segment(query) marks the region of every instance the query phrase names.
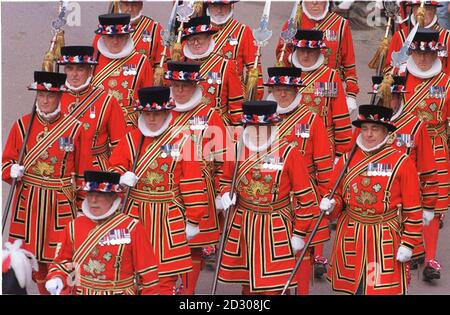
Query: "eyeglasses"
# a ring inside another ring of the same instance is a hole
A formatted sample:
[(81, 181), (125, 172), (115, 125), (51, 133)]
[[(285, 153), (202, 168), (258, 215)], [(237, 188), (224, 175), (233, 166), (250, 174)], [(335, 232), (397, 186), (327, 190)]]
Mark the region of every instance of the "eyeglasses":
[(186, 40), (186, 42), (190, 45), (194, 44), (196, 41), (198, 44), (202, 44), (210, 37), (202, 35), (201, 35), (199, 36), (189, 36)]

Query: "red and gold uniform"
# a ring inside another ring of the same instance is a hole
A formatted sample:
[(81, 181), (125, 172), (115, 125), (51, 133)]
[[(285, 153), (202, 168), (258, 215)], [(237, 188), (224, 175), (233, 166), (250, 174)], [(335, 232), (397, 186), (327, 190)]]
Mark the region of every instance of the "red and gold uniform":
[[(239, 165), (236, 184), (237, 190), (237, 204), (233, 211), (228, 235), (224, 245), (224, 252), (219, 273), (219, 281), (239, 283), (249, 286), (250, 292), (256, 293), (281, 290), (286, 282), (295, 264), (295, 257), (289, 242), (292, 233), (306, 239), (308, 233), (314, 224), (313, 219), (318, 213), (317, 200), (309, 181), (304, 175), (307, 171), (297, 149), (283, 139), (272, 144), (270, 149), (262, 154), (252, 156), (247, 146), (243, 148), (243, 158)], [(230, 190), (231, 182), (235, 163), (227, 160), (224, 164), (224, 174), (221, 180), (221, 188), (223, 193)], [(282, 168), (276, 170), (263, 168), (264, 157), (278, 157), (282, 164)], [(294, 212), (291, 208), (289, 195), (293, 190), (295, 201), (299, 206)], [(327, 239), (317, 239), (315, 243), (323, 242)]]
[[(10, 229), (10, 239), (23, 239), (23, 248), (34, 254), (39, 262), (48, 263), (53, 259), (58, 238), (64, 227), (76, 214), (74, 182), (75, 178), (79, 173), (81, 146), (81, 123), (74, 119), (60, 114), (53, 122), (49, 123), (43, 120), (39, 115), (35, 116), (26, 147), (24, 158), (22, 164), (25, 168), (24, 175), (17, 184), (12, 205), (12, 219)], [(10, 171), (11, 165), (17, 162), (27, 127), (30, 122), (30, 115), (25, 115), (14, 124), (9, 135), (3, 152), (2, 163), (2, 179), (6, 182), (11, 183)], [(63, 145), (64, 141), (68, 145)]]
[(83, 143), (87, 143), (83, 148), (82, 170), (102, 170), (104, 171), (108, 169), (108, 160), (112, 150), (117, 144), (121, 137), (125, 134), (126, 126), (123, 114), (121, 108), (114, 97), (100, 89), (90, 87), (85, 90), (80, 92), (76, 92), (70, 91), (64, 94), (61, 101), (61, 109), (63, 113), (69, 113), (74, 119), (78, 119), (81, 123), (84, 131)]
[[(83, 215), (74, 220), (67, 225), (61, 238), (59, 250), (49, 270), (48, 278), (59, 277), (64, 281), (64, 285), (70, 287), (71, 294), (82, 295), (119, 295), (142, 294), (158, 294), (158, 265), (144, 227), (138, 221), (120, 213), (118, 213), (99, 222), (90, 219)], [(136, 276), (139, 280), (139, 288), (135, 284)]]
[(304, 160), (304, 163), (307, 168), (311, 178), (319, 190), (321, 197), (326, 193), (333, 166), (331, 146), (325, 127), (322, 121), (318, 116), (300, 105), (294, 111), (284, 114), (280, 114), (283, 120), (278, 126), (280, 138), (287, 137), (291, 143), (295, 142)]
[(153, 71), (150, 63), (147, 57), (134, 51), (127, 57), (119, 59), (111, 59), (102, 55), (99, 56), (98, 65), (95, 70), (92, 85), (103, 89), (108, 95), (112, 95), (120, 105), (127, 124), (127, 130), (131, 130), (137, 126), (137, 115), (134, 111), (133, 103), (137, 98), (136, 92), (139, 88), (151, 86), (153, 81)]
[[(199, 84), (203, 87), (204, 101), (205, 104), (214, 108), (220, 113), (225, 125), (228, 126), (239, 124), (239, 122), (242, 112), (243, 93), (244, 93), (242, 82), (237, 72), (236, 65), (234, 60), (228, 60), (213, 53), (208, 57), (201, 61), (200, 70), (200, 74), (203, 80)], [(185, 59), (189, 62), (198, 62), (197, 60), (193, 60)]]
[[(418, 178), (413, 161), (408, 157), (390, 146), (385, 146), (376, 152), (366, 152), (358, 148), (349, 164), (348, 171), (342, 179), (334, 196), (337, 202), (335, 209), (332, 213), (332, 217), (338, 217), (337, 229), (328, 274), (328, 278), (334, 291), (356, 294), (361, 281), (365, 284), (363, 294), (405, 294), (407, 290), (407, 273), (406, 264), (396, 260), (396, 254), (400, 244), (412, 250), (419, 244), (422, 238), (422, 212)], [(337, 164), (330, 182), (334, 183), (342, 169), (348, 153)], [(386, 171), (385, 175), (369, 173), (369, 163), (375, 163), (382, 166), (389, 166), (378, 168)]]
[[(146, 16), (142, 16), (136, 24), (132, 24), (133, 29), (136, 31), (131, 35), (133, 40), (134, 46), (136, 51), (148, 57), (151, 64), (154, 69), (156, 65), (157, 66), (161, 59), (161, 55), (163, 51), (164, 47), (162, 43), (161, 33), (162, 29), (161, 24)], [(97, 48), (97, 43), (100, 37), (97, 33), (93, 41), (93, 45), (96, 50)], [(166, 54), (169, 53), (167, 49)]]
[[(254, 66), (255, 56), (257, 52), (257, 47), (250, 27), (231, 18), (230, 20), (223, 25), (219, 26), (214, 25), (213, 28), (216, 28), (218, 31), (213, 37), (215, 41), (215, 51), (220, 55), (228, 59), (235, 60), (240, 78), (241, 82), (245, 82), (244, 75), (244, 68), (246, 71), (247, 75)], [(255, 99), (261, 100), (263, 98), (264, 92), (261, 63), (259, 62), (257, 67), (259, 75), (257, 83), (257, 90)]]
[[(438, 198), (434, 209), (436, 213), (446, 213), (448, 206), (449, 180), (449, 160), (447, 128), (447, 122), (450, 118), (450, 96), (449, 92), (450, 84), (450, 77), (443, 72), (429, 79), (421, 79), (411, 74), (407, 76), (406, 87), (404, 111), (413, 114), (423, 121), (426, 125), (430, 136), (433, 150), (435, 156), (437, 171), (437, 179), (439, 183)], [(432, 93), (439, 90), (439, 93)]]
[[(347, 20), (336, 13), (329, 11), (321, 21), (315, 21), (311, 19), (303, 13), (301, 19), (301, 23), (298, 29), (314, 29), (323, 31), (324, 35), (324, 41), (327, 47), (324, 52), (325, 58), (324, 64), (329, 67), (337, 70), (346, 86), (346, 96), (356, 97), (359, 92), (358, 80), (356, 70), (355, 56), (354, 52), (352, 36), (350, 26)], [(288, 58), (292, 51), (292, 47), (287, 44), (283, 61), (286, 65), (289, 63)], [(277, 61), (279, 59), (283, 43), (280, 38), (276, 50)], [(287, 20), (283, 26), (282, 31), (286, 30), (288, 26)]]
[[(343, 88), (342, 83), (336, 71), (322, 64), (319, 68), (310, 72), (303, 72), (301, 77), (304, 85), (299, 91), (302, 95), (302, 106), (305, 106), (309, 110), (322, 118), (328, 133), (328, 137), (331, 142), (333, 150), (333, 156), (339, 156), (348, 150), (352, 132), (348, 110)], [(328, 91), (330, 96), (320, 96), (324, 92)], [(325, 91), (326, 86), (331, 87)]]
[[(140, 178), (135, 187), (131, 188), (125, 211), (129, 215), (140, 220), (143, 224), (149, 236), (159, 265), (159, 276), (168, 278), (186, 273), (192, 270), (191, 252), (184, 231), (186, 222), (197, 227), (201, 220), (208, 211), (207, 206), (206, 186), (202, 176), (201, 163), (183, 155), (184, 147), (188, 137), (176, 132), (171, 128), (158, 137), (145, 137), (138, 159), (135, 173)], [(110, 164), (112, 169), (122, 174), (131, 169), (135, 156), (135, 152), (142, 135), (141, 130), (134, 130), (121, 140), (110, 158)], [(160, 291), (164, 294), (172, 294), (170, 287), (170, 292)], [(176, 157), (176, 153), (181, 154), (180, 157)]]

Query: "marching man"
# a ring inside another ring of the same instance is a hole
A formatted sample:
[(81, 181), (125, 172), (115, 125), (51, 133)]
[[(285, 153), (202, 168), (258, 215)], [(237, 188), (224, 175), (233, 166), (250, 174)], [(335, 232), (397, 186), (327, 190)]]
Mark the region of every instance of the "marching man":
[(438, 241), (440, 217), (447, 212), (449, 201), (449, 161), (448, 138), (450, 115), (450, 77), (443, 72), (443, 65), (438, 53), (445, 47), (439, 41), (439, 31), (432, 29), (423, 29), (419, 28), (410, 47), (411, 55), (406, 64), (406, 69), (408, 73), (406, 84), (405, 103), (402, 110), (413, 114), (426, 123), (430, 136), (437, 168), (438, 198), (434, 208), (434, 217), (428, 226), (424, 227), (425, 257), (425, 267), (423, 273), (425, 280), (439, 279), (441, 266), (435, 259)]
[[(209, 0), (206, 4), (206, 14), (210, 17), (213, 28), (219, 31), (214, 35), (215, 47), (215, 51), (225, 58), (235, 60), (237, 64), (238, 74), (240, 74), (242, 82), (246, 82), (246, 79), (254, 65), (255, 57), (257, 49), (252, 31), (249, 26), (238, 22), (233, 16), (234, 12), (234, 4), (239, 1), (223, 1)], [(261, 66), (259, 61), (258, 68), (258, 77), (256, 99), (261, 100), (263, 97), (264, 91)], [(244, 76), (244, 68), (246, 71), (247, 76)]]
[[(450, 67), (448, 55), (448, 52), (450, 48), (450, 31), (442, 27), (438, 24), (437, 7), (442, 6), (439, 1), (417, 0), (408, 0), (410, 1), (405, 1), (406, 5), (412, 7), (412, 12), (410, 16), (411, 23), (411, 27), (413, 27), (418, 23), (417, 18), (420, 5), (423, 1), (425, 10), (424, 19), (424, 25), (418, 27), (423, 27), (431, 30), (435, 30), (439, 33), (438, 38), (442, 46), (439, 50), (438, 55), (442, 63), (442, 71), (450, 75)], [(388, 70), (391, 65), (392, 57), (392, 52), (399, 51), (408, 36), (409, 32), (406, 22), (400, 30), (393, 35), (388, 49), (385, 66)]]
[(202, 168), (201, 163), (193, 158), (192, 154), (193, 150), (188, 140), (189, 136), (178, 130), (172, 130), (168, 128), (173, 124), (174, 115), (171, 110), (176, 106), (170, 98), (170, 89), (166, 87), (141, 88), (138, 92), (140, 102), (136, 104), (136, 110), (140, 112), (137, 129), (129, 133), (119, 142), (110, 159), (111, 168), (121, 174), (121, 183), (130, 187), (129, 199), (125, 201), (125, 213), (141, 221), (147, 232), (158, 262), (160, 287), (161, 294), (172, 294), (179, 276), (186, 276), (187, 272), (192, 272), (192, 264), (191, 250), (187, 242), (200, 233), (199, 223), (208, 211), (208, 199), (206, 193), (206, 185), (202, 175)]
[[(358, 80), (356, 70), (356, 64), (351, 29), (348, 21), (336, 13), (329, 10), (330, 4), (328, 0), (320, 1), (304, 0), (298, 5), (302, 7), (298, 9), (296, 19), (297, 29), (313, 29), (322, 31), (324, 35), (323, 40), (325, 44), (324, 53), (324, 65), (337, 70), (345, 84), (345, 91), (348, 108), (350, 113), (357, 110), (356, 97), (359, 92)], [(285, 51), (283, 62), (287, 65), (289, 63), (288, 56), (292, 52), (292, 48), (288, 46)], [(279, 59), (283, 43), (280, 38), (276, 51), (277, 60)], [(288, 22), (286, 21), (282, 29), (284, 32), (288, 27)]]
[(64, 94), (61, 100), (62, 112), (70, 115), (81, 122), (84, 130), (85, 130), (83, 140), (85, 144), (83, 147), (83, 169), (96, 170), (108, 170), (107, 163), (112, 150), (117, 144), (120, 138), (125, 134), (126, 126), (123, 114), (120, 106), (115, 98), (101, 89), (93, 87), (91, 83), (93, 68), (97, 63), (94, 57), (94, 49), (90, 46), (66, 46), (61, 48), (61, 56), (57, 63), (64, 66), (64, 71), (67, 76), (66, 85), (69, 92)]
[[(64, 228), (75, 216), (77, 212), (75, 201), (76, 189), (76, 177), (80, 172), (81, 137), (82, 129), (81, 123), (70, 116), (64, 116), (61, 112), (61, 102), (62, 93), (66, 91), (64, 84), (66, 80), (66, 74), (36, 71), (34, 75), (34, 82), (28, 89), (37, 91), (36, 114), (32, 120), (30, 114), (24, 116), (15, 122), (10, 132), (3, 152), (2, 163), (2, 180), (10, 184), (13, 179), (17, 179), (17, 186), (12, 204), (12, 213), (9, 238), (11, 242), (15, 240), (23, 240), (22, 248), (33, 254), (39, 263), (39, 271), (34, 274), (40, 294), (47, 294), (44, 285), (48, 263), (52, 262), (55, 255), (56, 245)], [(32, 124), (26, 145), (25, 155), (22, 161), (18, 161), (20, 151), (24, 143), (25, 134), (29, 124)]]
[[(297, 148), (278, 136), (277, 129), (272, 126), (281, 120), (276, 113), (277, 103), (272, 101), (253, 101), (244, 103), (242, 120), (245, 126), (241, 147), (242, 153), (237, 153), (238, 161), (225, 161), (224, 166), (224, 173), (221, 179), (221, 197), (223, 208), (232, 211), (229, 227), (224, 244), (223, 256), (219, 271), (219, 280), (228, 283), (239, 283), (243, 285), (243, 294), (280, 294), (295, 264), (295, 254), (303, 249), (308, 232), (314, 223), (314, 218), (318, 213), (318, 203), (307, 175), (307, 170)], [(290, 207), (290, 191), (294, 192), (295, 210)], [(238, 168), (235, 183), (232, 182), (236, 162)], [(232, 184), (237, 188), (230, 193)]]
[[(304, 87), (301, 80), (301, 69), (293, 67), (274, 67), (268, 69), (269, 79), (265, 85), (272, 87), (272, 92), (268, 95), (267, 100), (274, 100), (278, 103), (277, 112), (283, 120), (278, 126), (280, 137), (291, 137), (291, 141), (296, 142), (301, 154), (308, 169), (310, 177), (316, 188), (316, 197), (319, 199), (326, 194), (333, 167), (332, 152), (331, 144), (325, 127), (321, 118), (303, 105), (302, 98), (302, 94), (298, 92), (300, 87)], [(322, 256), (323, 250), (323, 245), (318, 244), (314, 249), (314, 269), (315, 277), (321, 277), (326, 271), (327, 259)], [(309, 278), (299, 280), (299, 286), (297, 292), (301, 294), (308, 294), (309, 290)], [(325, 217), (323, 224), (320, 228), (318, 233), (324, 233), (327, 237), (329, 233), (328, 225), (328, 221)], [(306, 268), (307, 264), (301, 264), (300, 270)]]
[(202, 248), (214, 246), (219, 242), (219, 224), (217, 211), (221, 208), (221, 201), (214, 202), (221, 197), (216, 194), (219, 190), (218, 183), (218, 178), (222, 172), (222, 165), (226, 157), (228, 139), (224, 124), (218, 112), (213, 108), (204, 104), (203, 91), (199, 84), (202, 80), (199, 73), (200, 65), (192, 63), (168, 61), (167, 65), (168, 69), (165, 78), (171, 82), (171, 93), (176, 106), (173, 110), (174, 118), (172, 125), (183, 130), (189, 134), (194, 147), (195, 159), (201, 162), (203, 177), (206, 183), (208, 202), (208, 211), (199, 223), (200, 233), (189, 241), (193, 262), (193, 271), (187, 274), (188, 278), (183, 287), (187, 294), (194, 294), (197, 281), (203, 265), (202, 256)]
[[(118, 13), (129, 14), (131, 26), (134, 30), (132, 37), (135, 50), (143, 55), (147, 56), (152, 65), (153, 69), (160, 61), (163, 50), (161, 35), (162, 28), (160, 24), (149, 17), (142, 14), (144, 4), (143, 1), (128, 1), (119, 1), (118, 7), (119, 11)], [(100, 34), (97, 34), (94, 39), (93, 47), (97, 48), (97, 43), (100, 38)]]
[(121, 192), (120, 174), (100, 171), (85, 171), (84, 176), (83, 190), (88, 194), (82, 206), (83, 214), (71, 222), (66, 227), (58, 245), (58, 250), (47, 277), (46, 288), (52, 295), (58, 295), (65, 289), (77, 295), (158, 294), (158, 277), (157, 262), (154, 256), (152, 248), (143, 226), (137, 221), (118, 211), (122, 199), (117, 194)]
[(306, 86), (301, 88), (299, 92), (302, 94), (302, 102), (308, 109), (322, 118), (327, 129), (329, 138), (332, 143), (333, 153), (333, 158), (338, 157), (347, 151), (351, 138), (352, 129), (351, 129), (349, 113), (341, 80), (336, 70), (334, 70), (324, 65), (324, 56), (321, 51), (325, 46), (323, 39), (323, 31), (313, 30), (299, 29), (292, 42), (294, 49), (290, 59), (292, 66), (302, 69), (302, 83)]
[(215, 52), (215, 41), (212, 35), (217, 32), (212, 27), (209, 17), (199, 17), (197, 18), (191, 18), (188, 23), (184, 24), (184, 31), (182, 37), (184, 44), (183, 51), (186, 61), (193, 62), (200, 64), (200, 74), (203, 80), (201, 84), (204, 90), (205, 104), (215, 108), (219, 112), (226, 126), (234, 125), (238, 125), (240, 121), (242, 111), (243, 91), (243, 85), (240, 77), (237, 71), (237, 66), (234, 60), (229, 60), (222, 57)]
[(422, 236), (422, 211), (419, 181), (414, 163), (409, 157), (387, 143), (390, 133), (397, 129), (391, 122), (392, 110), (386, 107), (371, 105), (360, 105), (358, 119), (352, 124), (361, 130), (356, 142), (357, 148), (347, 170), (343, 170), (344, 163), (350, 157), (346, 154), (340, 158), (330, 182), (335, 183), (339, 174), (345, 172), (332, 199), (325, 197), (320, 204), (320, 209), (338, 218), (336, 234), (328, 274), (328, 278), (334, 291), (352, 294), (403, 294), (407, 292), (408, 275), (407, 264), (411, 258), (415, 247), (420, 243)]
[(95, 33), (100, 35), (97, 45), (99, 54), (98, 61), (94, 74), (92, 85), (103, 89), (117, 100), (122, 109), (127, 125), (127, 130), (129, 131), (137, 127), (137, 116), (134, 110), (133, 104), (137, 99), (136, 93), (139, 88), (151, 86), (153, 81), (153, 71), (149, 59), (145, 56), (135, 51), (133, 39), (131, 35), (134, 31), (130, 23), (130, 14), (106, 14), (99, 16), (99, 26)]

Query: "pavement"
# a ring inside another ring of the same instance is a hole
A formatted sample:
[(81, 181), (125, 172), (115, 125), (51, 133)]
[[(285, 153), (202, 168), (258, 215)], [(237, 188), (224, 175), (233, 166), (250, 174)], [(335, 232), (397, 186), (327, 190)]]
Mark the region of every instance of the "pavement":
[[(58, 2), (1, 2), (1, 25), (2, 85), (1, 108), (2, 119), (1, 138), (3, 147), (13, 122), (21, 116), (30, 112), (34, 101), (35, 93), (27, 91), (26, 87), (33, 82), (33, 71), (41, 69), (43, 57), (49, 47), (51, 38), (51, 22), (57, 14)], [(72, 26), (65, 27), (65, 45), (91, 45), (99, 14), (107, 13), (108, 2), (81, 2), (71, 2), (74, 8), (69, 11)], [(363, 30), (353, 30), (353, 35), (359, 84), (361, 91), (357, 98), (358, 104), (368, 103), (370, 99), (366, 92), (370, 90), (370, 78), (375, 72), (366, 66), (376, 50), (383, 35), (383, 28), (368, 27)], [(418, 272), (413, 274), (409, 294), (450, 294), (450, 282), (447, 271), (450, 267), (450, 243), (446, 241), (450, 236), (450, 228), (447, 222), (441, 231), (437, 258), (442, 266), (441, 280), (430, 283), (424, 282)], [(263, 70), (275, 64), (275, 49), (280, 30), (284, 22), (289, 16), (293, 3), (288, 1), (272, 1), (269, 29), (273, 30), (273, 37), (269, 44), (262, 49)], [(253, 28), (257, 28), (264, 6), (264, 2), (241, 2), (235, 5), (235, 18)], [(145, 1), (143, 13), (164, 24), (169, 18), (172, 2)], [(209, 294), (214, 271), (208, 267), (201, 274), (197, 290), (197, 294)], [(314, 283), (311, 288), (311, 294), (333, 294), (328, 283), (323, 279)], [(219, 283), (217, 294), (226, 295), (240, 294), (240, 286)], [(9, 190), (8, 184), (2, 184), (2, 210)], [(329, 241), (325, 247), (325, 254), (329, 255), (333, 241)], [(263, 78), (267, 78), (266, 71)]]

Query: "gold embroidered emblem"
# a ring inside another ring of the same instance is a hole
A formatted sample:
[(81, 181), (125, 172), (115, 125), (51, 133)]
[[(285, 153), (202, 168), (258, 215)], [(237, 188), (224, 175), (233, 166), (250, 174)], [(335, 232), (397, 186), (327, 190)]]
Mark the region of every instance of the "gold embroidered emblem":
[(356, 196), (356, 201), (361, 204), (366, 205), (370, 205), (376, 203), (377, 200), (376, 195), (373, 194), (369, 192), (362, 190), (361, 189), (361, 194), (358, 196)]
[(152, 169), (153, 170), (157, 168), (158, 166), (158, 164), (156, 160), (155, 160), (151, 162), (149, 166), (151, 170)]
[(117, 80), (113, 79), (112, 79), (108, 81), (108, 86), (111, 88), (115, 88), (117, 85)]
[(53, 166), (47, 163), (38, 161), (36, 165), (32, 169), (35, 174), (41, 176), (48, 176), (52, 175), (55, 171)]
[(309, 111), (315, 114), (318, 114), (319, 112), (319, 108), (317, 106), (311, 105), (309, 105), (307, 106)]
[(206, 105), (209, 105), (211, 103), (211, 99), (210, 98), (206, 96), (202, 96), (201, 102)]
[(261, 179), (262, 176), (260, 171), (258, 170), (253, 170), (252, 173), (252, 179), (257, 180)]
[(258, 181), (254, 181), (253, 178), (248, 185), (244, 189), (244, 190), (247, 194), (252, 196), (257, 199), (258, 195), (262, 196), (270, 192), (270, 188), (269, 184), (266, 184)]
[(388, 137), (387, 143), (388, 145), (392, 145), (395, 142), (397, 135), (396, 133), (391, 133)]
[(425, 110), (418, 110), (417, 113), (418, 118), (426, 122), (429, 121), (433, 120), (433, 115), (427, 111)]
[(45, 126), (44, 130), (39, 133), (38, 134), (36, 137), (36, 141), (39, 142), (45, 137), (47, 136), (48, 132), (47, 126), (46, 128)]
[(370, 178), (368, 177), (364, 177), (363, 179), (362, 177), (361, 183), (364, 187), (368, 187), (370, 184)]
[(225, 57), (228, 59), (232, 59), (233, 55), (231, 51), (227, 51), (225, 54)]
[(145, 177), (141, 179), (141, 181), (143, 184), (150, 185), (154, 186), (154, 183), (159, 184), (163, 182), (164, 178), (164, 176), (163, 175), (156, 172), (147, 172), (146, 176)]
[(305, 103), (310, 103), (312, 100), (312, 96), (308, 94), (303, 96), (305, 97), (303, 98)]
[(46, 151), (44, 151), (40, 156), (40, 157), (42, 160), (46, 160), (49, 156), (49, 153)]
[(83, 265), (83, 267), (84, 271), (90, 274), (95, 277), (97, 275), (101, 273), (105, 272), (105, 264), (104, 264), (97, 260), (90, 259), (88, 263)]
[(74, 102), (68, 105), (68, 112), (70, 113), (74, 111), (77, 106), (77, 102)]
[(123, 93), (120, 92), (116, 90), (111, 90), (111, 88), (108, 92), (108, 96), (109, 95), (113, 96), (119, 103), (122, 99), (123, 101)]
[(114, 77), (120, 76), (122, 68), (119, 67), (117, 68), (112, 72), (111, 76), (116, 76)]

